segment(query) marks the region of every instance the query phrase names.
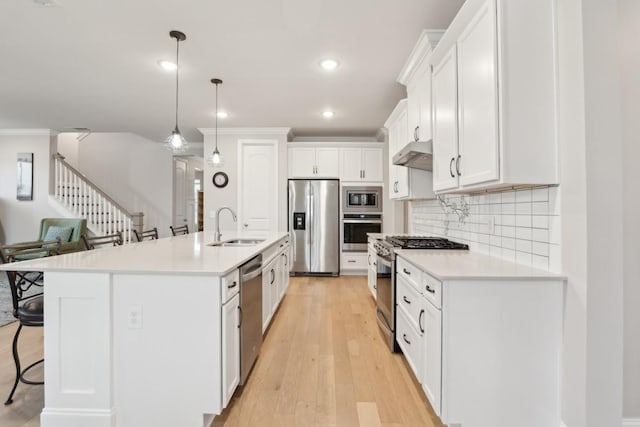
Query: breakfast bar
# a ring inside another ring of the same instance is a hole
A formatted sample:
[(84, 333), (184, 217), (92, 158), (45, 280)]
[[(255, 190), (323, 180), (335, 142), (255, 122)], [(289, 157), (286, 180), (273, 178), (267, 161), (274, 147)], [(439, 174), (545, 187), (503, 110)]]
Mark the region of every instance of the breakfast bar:
[(230, 397), (223, 384), (223, 306), (226, 289), (223, 279), (257, 254), (263, 254), (264, 259), (277, 257), (276, 250), (285, 253), (288, 234), (283, 232), (224, 233), (223, 241), (240, 238), (255, 240), (246, 244), (212, 246), (213, 234), (197, 233), (103, 249), (73, 253), (0, 266), (0, 270), (43, 271), (45, 279), (45, 320), (44, 333), (45, 371), (45, 405), (41, 415), (41, 425), (45, 427), (96, 426), (205, 426), (224, 409)]

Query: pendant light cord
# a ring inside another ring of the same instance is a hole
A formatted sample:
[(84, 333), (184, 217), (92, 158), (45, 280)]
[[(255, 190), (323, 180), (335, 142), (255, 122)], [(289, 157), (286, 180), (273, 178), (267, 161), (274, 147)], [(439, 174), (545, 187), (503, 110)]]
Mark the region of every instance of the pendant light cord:
[(180, 41), (177, 37), (176, 39), (177, 43), (176, 50), (176, 93), (175, 108), (176, 114), (175, 112), (176, 130), (178, 127), (178, 107), (179, 85), (178, 79), (179, 75), (179, 45)]
[(218, 83), (216, 83), (216, 108), (215, 127), (215, 132), (216, 150), (218, 150), (218, 143), (217, 145), (218, 139)]

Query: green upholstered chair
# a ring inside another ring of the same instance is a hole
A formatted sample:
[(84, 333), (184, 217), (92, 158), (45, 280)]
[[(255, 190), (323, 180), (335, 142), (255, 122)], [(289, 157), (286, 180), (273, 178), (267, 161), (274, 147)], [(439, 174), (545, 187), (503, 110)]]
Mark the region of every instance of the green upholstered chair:
[(50, 226), (65, 227), (71, 227), (72, 229), (70, 237), (67, 241), (62, 241), (59, 252), (62, 254), (65, 253), (84, 250), (84, 246), (80, 236), (86, 233), (86, 219), (76, 218), (45, 218), (41, 220), (39, 236), (39, 240), (44, 241)]

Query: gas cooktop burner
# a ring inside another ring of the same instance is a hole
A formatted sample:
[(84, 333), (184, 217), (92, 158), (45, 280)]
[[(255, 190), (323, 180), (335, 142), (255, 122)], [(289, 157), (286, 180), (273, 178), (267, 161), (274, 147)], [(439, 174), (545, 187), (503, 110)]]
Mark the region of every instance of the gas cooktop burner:
[(388, 236), (385, 240), (394, 246), (404, 249), (462, 249), (466, 250), (469, 249), (468, 245), (451, 241), (445, 238), (433, 237), (411, 236)]

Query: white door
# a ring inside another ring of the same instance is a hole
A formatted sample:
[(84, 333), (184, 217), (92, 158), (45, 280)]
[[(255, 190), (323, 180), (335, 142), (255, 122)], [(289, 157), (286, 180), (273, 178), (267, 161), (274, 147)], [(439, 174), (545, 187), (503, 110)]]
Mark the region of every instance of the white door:
[(460, 158), (459, 163), (461, 186), (475, 184), (499, 179), (498, 154), (498, 116), (496, 38), (496, 13), (494, 1), (486, 1), (458, 40), (457, 57), (458, 69), (459, 129), (458, 141)]
[(366, 181), (383, 181), (383, 155), (382, 148), (366, 148), (362, 149), (363, 175), (363, 179)]
[(434, 117), (433, 128), (433, 186), (435, 191), (439, 191), (458, 188), (458, 177), (456, 169), (457, 153), (457, 85), (456, 52), (454, 45), (441, 61), (434, 67), (432, 85)]
[(278, 168), (277, 161), (277, 141), (247, 140), (239, 140), (239, 147), (240, 152), (239, 159), (240, 164), (238, 194), (239, 206), (238, 213), (241, 229), (247, 231), (277, 231), (277, 208), (278, 204), (277, 177)]
[(344, 181), (362, 181), (362, 150), (359, 148), (342, 148), (341, 153), (342, 164), (341, 179)]
[(179, 158), (174, 158), (174, 210), (173, 225), (177, 226), (188, 225), (187, 192), (187, 161)]

